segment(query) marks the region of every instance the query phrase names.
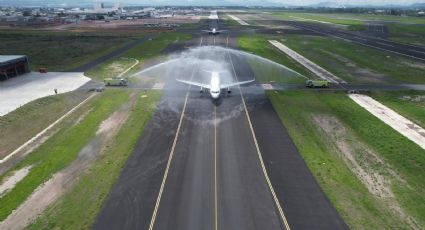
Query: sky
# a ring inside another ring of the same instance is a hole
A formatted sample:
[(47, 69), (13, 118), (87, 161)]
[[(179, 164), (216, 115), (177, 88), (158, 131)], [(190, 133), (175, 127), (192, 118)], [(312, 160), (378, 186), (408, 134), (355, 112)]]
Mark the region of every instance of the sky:
[[(324, 2), (334, 2), (338, 4), (349, 5), (390, 5), (388, 4), (397, 5), (409, 5), (415, 3), (425, 3), (425, 0), (120, 0), (124, 5), (129, 4), (154, 5), (163, 5), (165, 4), (182, 5), (249, 5), (255, 4), (256, 5), (261, 5), (261, 3), (269, 3), (266, 5), (274, 4), (279, 5), (283, 4), (300, 6), (301, 5), (309, 5)], [(48, 4), (61, 5), (75, 5), (81, 3), (89, 4), (94, 1), (103, 2), (116, 2), (116, 0), (46, 0), (0, 0), (0, 7), (6, 5), (44, 5)]]

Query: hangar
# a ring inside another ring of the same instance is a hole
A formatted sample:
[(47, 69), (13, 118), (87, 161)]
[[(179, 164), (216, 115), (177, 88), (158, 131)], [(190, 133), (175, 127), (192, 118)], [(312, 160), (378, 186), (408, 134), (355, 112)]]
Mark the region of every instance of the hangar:
[(12, 77), (18, 76), (30, 72), (28, 59), (27, 56), (23, 55), (0, 55), (0, 81), (6, 80)]

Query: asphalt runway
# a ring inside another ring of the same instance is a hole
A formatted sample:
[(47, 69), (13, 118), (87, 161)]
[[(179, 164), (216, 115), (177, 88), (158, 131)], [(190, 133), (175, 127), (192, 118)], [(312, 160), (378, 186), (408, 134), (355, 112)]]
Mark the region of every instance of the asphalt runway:
[[(290, 229), (343, 229), (347, 227), (325, 196), (309, 171), (289, 137), (262, 89), (252, 90), (252, 87), (235, 88), (230, 95), (226, 95), (216, 104), (207, 96), (202, 96), (197, 87), (192, 87), (186, 92), (186, 86), (182, 84), (179, 89), (164, 89), (165, 94), (160, 106), (144, 132), (107, 199), (92, 229)], [(234, 79), (240, 81), (252, 79), (254, 75), (245, 61), (229, 53), (225, 58), (229, 69), (234, 69)], [(225, 34), (217, 36), (207, 36), (199, 37), (189, 44), (197, 45), (236, 46), (235, 38), (228, 38)], [(241, 92), (247, 100), (247, 107), (243, 104)], [(267, 171), (270, 175), (270, 181), (266, 179)], [(248, 117), (249, 113), (252, 117), (252, 122)]]
[[(309, 31), (314, 33), (338, 38), (343, 39), (347, 41), (366, 46), (372, 48), (397, 54), (412, 58), (421, 61), (425, 61), (425, 47), (421, 46), (405, 44), (400, 43), (381, 38), (363, 34), (360, 32), (351, 32), (338, 28), (331, 24), (312, 23), (310, 22), (287, 20), (281, 20), (277, 19), (273, 16), (262, 14), (258, 18), (262, 18), (261, 22), (264, 24), (277, 25), (285, 25), (300, 29), (302, 31)], [(294, 33), (294, 30), (288, 29), (284, 30), (284, 32)]]
[(368, 47), (401, 55), (423, 61), (425, 61), (425, 47), (418, 46), (414, 45), (403, 44), (395, 42), (390, 41), (385, 39), (377, 38), (362, 35), (358, 33), (348, 32), (326, 26), (322, 25), (318, 25), (311, 23), (291, 21), (286, 21), (284, 22), (292, 26), (306, 30), (309, 30), (317, 33), (339, 38), (355, 43), (363, 45)]

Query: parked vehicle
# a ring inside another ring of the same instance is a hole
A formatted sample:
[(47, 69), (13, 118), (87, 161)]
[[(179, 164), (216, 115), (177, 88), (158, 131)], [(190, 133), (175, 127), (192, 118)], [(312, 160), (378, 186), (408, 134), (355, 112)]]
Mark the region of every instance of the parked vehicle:
[(124, 78), (105, 78), (104, 81), (105, 85), (108, 86), (127, 86), (128, 84), (128, 80)]
[(306, 83), (306, 87), (313, 88), (329, 88), (330, 84), (330, 82), (326, 80), (307, 80)]

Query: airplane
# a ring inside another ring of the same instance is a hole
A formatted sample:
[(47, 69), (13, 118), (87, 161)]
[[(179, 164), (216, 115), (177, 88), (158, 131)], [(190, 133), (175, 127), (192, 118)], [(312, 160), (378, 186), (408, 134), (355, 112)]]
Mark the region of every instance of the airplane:
[(209, 90), (211, 98), (215, 100), (219, 99), (221, 94), (221, 90), (226, 88), (228, 93), (231, 93), (230, 87), (232, 87), (236, 86), (253, 82), (255, 79), (247, 81), (238, 82), (226, 84), (221, 84), (220, 81), (219, 72), (213, 71), (204, 71), (211, 73), (211, 77), (210, 84), (206, 84), (190, 81), (178, 79), (175, 79), (178, 81), (187, 84), (201, 87), (200, 93), (204, 93), (205, 90)]
[(228, 30), (218, 30), (215, 28), (210, 29), (212, 30), (202, 30), (203, 32), (207, 32), (211, 35), (216, 35), (226, 31)]

